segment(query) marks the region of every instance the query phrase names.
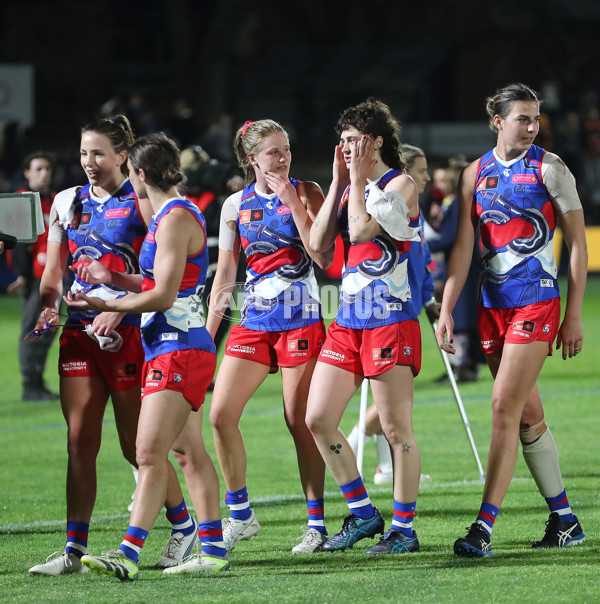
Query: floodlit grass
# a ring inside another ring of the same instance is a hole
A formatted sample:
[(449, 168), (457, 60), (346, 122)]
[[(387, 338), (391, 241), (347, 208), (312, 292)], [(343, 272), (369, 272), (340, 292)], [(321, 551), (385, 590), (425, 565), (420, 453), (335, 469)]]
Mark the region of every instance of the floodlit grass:
[[(493, 543), (495, 555), (488, 559), (457, 559), (452, 553), (452, 544), (477, 515), (482, 489), (475, 461), (450, 387), (434, 383), (444, 369), (428, 323), (423, 321), (423, 372), (416, 380), (414, 422), (423, 460), (423, 471), (433, 478), (421, 488), (415, 525), (421, 544), (421, 553), (394, 557), (368, 557), (363, 552), (372, 542), (359, 542), (354, 549), (341, 554), (289, 555), (307, 519), (292, 441), (283, 422), (279, 375), (269, 377), (248, 406), (241, 422), (248, 453), (248, 490), (262, 528), (259, 537), (240, 543), (232, 554), (231, 572), (217, 576), (195, 577), (169, 576), (152, 568), (170, 532), (164, 516), (158, 520), (141, 555), (141, 579), (133, 585), (90, 575), (49, 578), (28, 576), (27, 569), (65, 545), (65, 517), (66, 428), (58, 403), (22, 403), (16, 349), (20, 308), (18, 300), (0, 296), (0, 322), (3, 354), (0, 414), (0, 556), (0, 600), (15, 602), (332, 602), (362, 601), (381, 602), (600, 602), (599, 571), (600, 424), (598, 362), (600, 348), (600, 277), (589, 280), (584, 310), (585, 350), (577, 359), (565, 361), (558, 355), (548, 360), (539, 381), (548, 421), (557, 442), (567, 493), (588, 537), (584, 545), (560, 551), (532, 551), (529, 544), (543, 535), (547, 509), (521, 458), (496, 524)], [(134, 484), (130, 468), (121, 456), (110, 406), (106, 414), (102, 448), (98, 461), (99, 490), (89, 541), (91, 554), (119, 545), (129, 520), (126, 510)], [(489, 443), (491, 378), (487, 375), (478, 382), (460, 387), (473, 433), (484, 467)], [(375, 450), (371, 443), (365, 450), (365, 481), (371, 497), (389, 523), (393, 509), (391, 487), (374, 487)], [(326, 477), (326, 517), (330, 533), (338, 531), (348, 510), (330, 474)], [(347, 432), (358, 419), (358, 393), (349, 406), (341, 427)], [(48, 364), (47, 381), (56, 390), (57, 341)], [(210, 427), (205, 424), (205, 437), (215, 460)]]

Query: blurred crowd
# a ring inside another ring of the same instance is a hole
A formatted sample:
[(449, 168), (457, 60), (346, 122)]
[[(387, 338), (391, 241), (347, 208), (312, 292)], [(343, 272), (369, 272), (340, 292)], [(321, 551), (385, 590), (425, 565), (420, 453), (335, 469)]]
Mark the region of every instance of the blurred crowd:
[[(175, 140), (181, 149), (188, 149), (195, 154), (194, 175), (190, 179), (191, 186), (212, 190), (217, 195), (227, 190), (227, 182), (232, 176), (239, 175), (232, 148), (232, 143), (237, 123), (232, 115), (226, 112), (207, 118), (198, 116), (189, 102), (183, 98), (175, 100), (170, 106), (161, 110), (152, 106), (142, 94), (136, 93), (127, 98), (115, 95), (103, 102), (91, 118), (123, 113), (129, 118), (138, 137), (157, 131), (163, 131)], [(578, 107), (566, 106), (551, 86), (543, 90), (542, 118), (536, 144), (559, 155), (569, 167), (575, 177), (588, 224), (600, 224), (600, 95), (594, 90), (580, 95)], [(24, 156), (38, 148), (34, 130), (25, 128), (15, 123), (0, 122), (0, 193), (14, 191), (23, 185), (22, 163)], [(81, 172), (77, 150), (70, 144), (64, 148), (45, 149), (55, 154), (53, 186), (56, 191), (81, 183)], [(449, 158), (437, 158), (428, 153), (431, 166), (446, 166)], [(460, 141), (457, 141), (457, 153), (460, 153)]]

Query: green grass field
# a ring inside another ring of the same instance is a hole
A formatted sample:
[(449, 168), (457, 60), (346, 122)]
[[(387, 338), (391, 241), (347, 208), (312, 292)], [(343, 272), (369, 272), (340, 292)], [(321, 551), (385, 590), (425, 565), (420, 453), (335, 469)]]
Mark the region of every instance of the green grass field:
[[(539, 381), (548, 421), (558, 445), (562, 470), (571, 503), (588, 537), (582, 546), (556, 551), (534, 551), (529, 544), (543, 535), (547, 509), (521, 458), (494, 530), (494, 556), (486, 559), (457, 559), (452, 552), (452, 543), (476, 517), (483, 487), (451, 389), (434, 383), (444, 369), (428, 323), (423, 321), (423, 371), (416, 381), (414, 421), (425, 472), (433, 478), (421, 488), (415, 523), (421, 545), (420, 554), (374, 558), (363, 553), (372, 540), (360, 541), (353, 550), (337, 554), (289, 555), (307, 519), (292, 442), (283, 422), (279, 375), (271, 376), (247, 406), (241, 425), (248, 450), (248, 491), (262, 528), (259, 537), (240, 543), (232, 554), (231, 571), (218, 576), (196, 577), (168, 576), (152, 568), (170, 532), (165, 517), (159, 518), (141, 555), (141, 580), (130, 584), (88, 574), (53, 578), (28, 576), (27, 569), (65, 545), (66, 428), (58, 403), (22, 403), (17, 358), (20, 301), (0, 295), (0, 335), (3, 353), (0, 413), (0, 600), (14, 602), (334, 602), (600, 602), (600, 446), (599, 380), (600, 332), (600, 276), (590, 278), (584, 307), (585, 351), (578, 359), (565, 361), (558, 355), (548, 360)], [(128, 523), (127, 507), (134, 484), (130, 468), (120, 455), (111, 407), (106, 412), (102, 449), (98, 461), (98, 496), (88, 546), (92, 554), (118, 546)], [(477, 447), (485, 467), (489, 443), (491, 378), (487, 375), (478, 382), (460, 387)], [(365, 482), (372, 500), (381, 510), (389, 526), (393, 507), (391, 487), (374, 487), (375, 450), (372, 443), (365, 448)], [(348, 510), (334, 480), (326, 475), (326, 517), (330, 534), (338, 531)], [(359, 417), (358, 394), (349, 405), (341, 427), (348, 432)], [(56, 390), (57, 341), (48, 364), (47, 381)], [(215, 461), (209, 425), (204, 433)]]

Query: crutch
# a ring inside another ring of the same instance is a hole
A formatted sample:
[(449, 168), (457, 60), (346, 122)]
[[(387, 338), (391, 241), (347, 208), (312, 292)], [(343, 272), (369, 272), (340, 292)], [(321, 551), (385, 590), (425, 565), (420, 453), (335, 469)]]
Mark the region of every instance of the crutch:
[[(479, 477), (481, 481), (485, 481), (485, 473), (482, 466), (478, 452), (476, 448), (470, 426), (462, 400), (452, 368), (449, 361), (448, 354), (440, 348), (440, 352), (445, 366), (446, 371), (452, 387), (455, 399), (459, 409), (471, 446), (477, 465), (479, 473)], [(429, 319), (435, 335), (437, 328), (437, 321)]]

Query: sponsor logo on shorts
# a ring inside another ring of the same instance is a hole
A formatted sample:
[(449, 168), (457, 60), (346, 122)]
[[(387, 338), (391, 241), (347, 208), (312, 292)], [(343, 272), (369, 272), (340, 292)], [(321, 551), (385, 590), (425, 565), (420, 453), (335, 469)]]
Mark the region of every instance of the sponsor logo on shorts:
[(277, 208), (277, 214), (280, 215), (284, 214), (291, 213), (291, 209), (285, 206), (281, 206)]
[(264, 209), (256, 209), (254, 210), (241, 210), (239, 213), (239, 220), (242, 225), (246, 223), (251, 222), (263, 221), (264, 215)]
[(387, 303), (386, 307), (388, 311), (400, 311), (404, 308), (403, 307), (402, 303)]
[(482, 349), (487, 350), (488, 350), (497, 344), (499, 342), (496, 340), (481, 340), (480, 342)]
[(162, 370), (154, 369), (150, 368), (147, 375), (146, 380), (147, 381), (157, 382), (161, 382), (163, 379), (163, 372)]
[(128, 208), (124, 208), (122, 209), (110, 209), (105, 212), (104, 217), (107, 218), (126, 218), (130, 216), (131, 210)]
[(173, 376), (173, 381), (176, 383), (180, 383), (182, 380), (182, 376), (179, 374), (175, 373)]
[(300, 339), (296, 340), (288, 340), (287, 344), (287, 348), (288, 352), (307, 351), (309, 348), (309, 339)]
[(543, 332), (544, 334), (548, 334), (550, 330), (550, 326), (547, 324), (543, 326)]
[(125, 364), (120, 364), (116, 365), (115, 370), (115, 374), (120, 377), (123, 376), (135, 376), (137, 372), (137, 365), (134, 363), (127, 363)]
[(75, 371), (86, 370), (88, 366), (87, 361), (72, 361), (70, 362), (63, 362), (61, 365), (62, 370), (66, 372)]
[(227, 347), (227, 350), (232, 352), (236, 352), (244, 354), (255, 354), (256, 350), (256, 348), (251, 346), (237, 344), (235, 345), (231, 345)]
[(161, 340), (165, 341), (166, 340), (177, 340), (179, 335), (175, 332), (170, 332), (168, 333), (162, 333), (161, 336)]
[(324, 349), (322, 349), (320, 354), (324, 357), (337, 361), (344, 361), (345, 359), (345, 355), (332, 350)]
[(520, 174), (516, 174), (518, 175), (513, 175), (512, 179), (512, 183), (530, 184), (534, 184), (538, 182), (536, 175)]
[(545, 279), (540, 279), (540, 287), (551, 288), (554, 286), (554, 282), (552, 279), (548, 279), (544, 278)]
[(391, 359), (393, 351), (392, 347), (388, 347), (384, 348), (372, 348), (372, 359), (374, 360), (387, 359)]
[(411, 347), (407, 346), (404, 346), (403, 348), (403, 352), (405, 357), (409, 357), (410, 356), (412, 351)]
[(529, 333), (533, 333), (535, 329), (535, 322), (526, 320), (524, 321), (515, 321), (513, 324), (513, 333), (516, 331), (521, 331)]

